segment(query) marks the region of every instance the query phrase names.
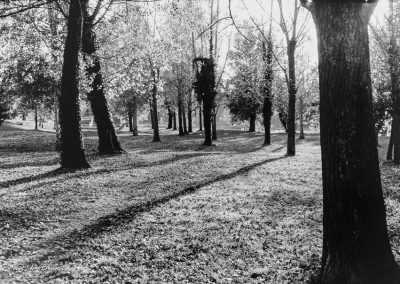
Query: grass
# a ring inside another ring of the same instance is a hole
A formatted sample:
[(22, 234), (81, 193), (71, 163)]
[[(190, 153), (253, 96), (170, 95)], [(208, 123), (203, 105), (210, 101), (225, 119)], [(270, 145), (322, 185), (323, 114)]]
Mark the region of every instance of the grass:
[[(91, 169), (72, 173), (58, 173), (58, 155), (54, 150), (54, 138), (52, 133), (22, 130), (4, 125), (0, 130), (0, 283), (254, 283), (306, 283), (318, 267), (322, 242), (322, 200), (319, 137), (314, 134), (297, 143), (297, 156), (289, 158), (285, 157), (285, 134), (273, 134), (271, 147), (261, 147), (264, 138), (261, 133), (248, 133), (237, 131), (220, 131), (216, 147), (203, 147), (201, 132), (181, 138), (171, 131), (162, 130), (161, 143), (151, 143), (151, 134), (149, 129), (136, 138), (122, 132), (119, 136), (126, 154), (102, 157), (96, 155), (96, 132), (85, 131), (85, 144)], [(400, 262), (400, 192), (400, 169), (384, 161), (381, 166), (387, 207), (389, 232), (395, 257)], [(388, 140), (381, 138), (380, 156)]]

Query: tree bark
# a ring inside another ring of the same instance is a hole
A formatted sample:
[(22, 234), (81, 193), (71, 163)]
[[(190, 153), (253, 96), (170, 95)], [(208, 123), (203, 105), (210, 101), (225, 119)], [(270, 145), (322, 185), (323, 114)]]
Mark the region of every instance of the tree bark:
[(212, 146), (212, 140), (211, 121), (211, 110), (212, 106), (210, 102), (203, 102), (203, 106), (204, 108), (203, 110), (204, 126), (205, 140), (203, 145), (206, 146)]
[(393, 108), (392, 113), (392, 126), (391, 137), (393, 137), (393, 161), (395, 165), (400, 165), (400, 77), (400, 51), (397, 42), (398, 28), (395, 22), (394, 15), (394, 6), (393, 0), (390, 0), (389, 15), (390, 40), (389, 45), (389, 63), (391, 82), (391, 93)]
[(185, 107), (183, 103), (182, 104), (182, 115), (183, 127), (183, 131), (184, 135), (187, 135), (188, 134), (187, 125), (186, 116)]
[(183, 124), (183, 109), (182, 104), (183, 106), (182, 99), (182, 94), (180, 93), (178, 93), (178, 118), (179, 136), (183, 136), (184, 135)]
[(173, 130), (177, 130), (177, 122), (176, 115), (176, 111), (173, 111)]
[(215, 141), (217, 140), (217, 126), (216, 122), (217, 116), (217, 109), (215, 105), (216, 104), (213, 104), (213, 108), (212, 121), (212, 140)]
[(203, 131), (203, 120), (202, 115), (203, 117), (202, 112), (202, 104), (200, 101), (199, 112), (199, 131)]
[(300, 122), (300, 132), (299, 139), (305, 139), (304, 131), (303, 120), (303, 100), (301, 97), (299, 100), (299, 114), (300, 120), (299, 118)]
[(169, 106), (168, 108), (168, 124), (167, 129), (172, 129), (173, 121), (173, 114)]
[(61, 84), (61, 92), (59, 100), (60, 138), (61, 143), (60, 154), (61, 167), (65, 169), (72, 170), (81, 169), (90, 167), (86, 160), (83, 146), (80, 122), (79, 92), (78, 85), (78, 71), (79, 61), (78, 57), (79, 53), (82, 33), (82, 17), (81, 4), (79, 0), (70, 0), (69, 14), (67, 28), (67, 36), (64, 51)]
[(100, 59), (96, 54), (97, 49), (96, 42), (96, 36), (93, 29), (93, 19), (89, 14), (88, 0), (82, 0), (82, 6), (84, 19), (83, 26), (82, 49), (87, 66), (86, 71), (88, 78), (94, 78), (91, 82), (91, 89), (87, 95), (96, 124), (99, 140), (99, 144), (98, 148), (99, 154), (117, 154), (123, 151), (117, 137), (111, 118), (105, 94), (102, 74), (101, 71)]
[(35, 110), (34, 108), (35, 112), (34, 120), (35, 122), (35, 130), (38, 130), (38, 110), (37, 103), (35, 103)]
[[(273, 67), (272, 59), (273, 55), (273, 51), (271, 31), (271, 24), (270, 29), (269, 40), (267, 44), (264, 40), (262, 44), (263, 56), (263, 60), (265, 65), (264, 78), (263, 93), (264, 91), (263, 112), (264, 136), (264, 141), (263, 145), (271, 145), (271, 127), (272, 105), (272, 89), (273, 71), (272, 67)], [(272, 14), (272, 8), (271, 11)]]
[(295, 115), (296, 93), (296, 88), (295, 65), (295, 50), (297, 42), (293, 39), (288, 42), (288, 51), (287, 49), (288, 56), (289, 78), (288, 86), (289, 94), (288, 118), (287, 121), (287, 156), (295, 156)]
[(138, 121), (137, 123), (138, 114), (137, 99), (138, 98), (134, 97), (132, 103), (132, 120), (133, 132), (132, 130), (133, 136), (138, 136)]
[(315, 2), (309, 5), (317, 30), (319, 58), (321, 148), (322, 158), (323, 194), (323, 243), (322, 264), (317, 284), (340, 283), (347, 284), (389, 284), (399, 283), (400, 272), (392, 254), (388, 236), (384, 203), (383, 199), (373, 118), (371, 85), (369, 59), (368, 22), (373, 10), (374, 4), (338, 2)]
[(188, 112), (187, 110), (188, 118), (188, 133), (192, 133), (193, 132), (192, 127), (192, 92), (189, 93), (188, 106)]
[(133, 103), (129, 102), (128, 105), (128, 117), (129, 131), (132, 132), (133, 132), (133, 122), (132, 124), (133, 116)]
[[(392, 160), (393, 156), (393, 137), (392, 132), (390, 138), (387, 152), (387, 156), (386, 159), (388, 160)], [(393, 122), (392, 123), (393, 125)]]
[(256, 115), (256, 114), (255, 110), (253, 111), (252, 112), (250, 116), (249, 123), (249, 132), (255, 132)]
[(157, 70), (152, 70), (153, 77), (154, 83), (153, 81), (152, 98), (152, 108), (153, 116), (152, 114), (153, 126), (153, 142), (160, 142), (159, 129), (158, 117), (157, 102), (157, 84), (159, 77), (159, 71)]

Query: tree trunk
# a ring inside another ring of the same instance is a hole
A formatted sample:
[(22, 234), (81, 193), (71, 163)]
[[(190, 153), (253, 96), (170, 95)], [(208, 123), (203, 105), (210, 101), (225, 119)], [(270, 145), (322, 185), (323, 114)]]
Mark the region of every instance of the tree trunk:
[[(392, 160), (393, 152), (393, 135), (391, 134), (390, 138), (387, 152), (387, 156), (386, 159), (388, 160)], [(393, 125), (393, 122), (392, 123)]]
[(61, 84), (61, 92), (59, 100), (59, 115), (61, 134), (60, 140), (61, 144), (60, 154), (61, 168), (72, 170), (86, 168), (90, 167), (86, 160), (83, 146), (80, 122), (79, 94), (78, 83), (78, 69), (79, 61), (78, 57), (80, 48), (82, 25), (82, 12), (80, 8), (81, 4), (79, 0), (71, 0), (70, 3), (67, 30), (67, 36), (64, 51)]
[(391, 137), (393, 137), (393, 162), (395, 165), (399, 165), (400, 163), (400, 114), (394, 112), (396, 112), (395, 110), (393, 113)]
[(255, 111), (252, 111), (251, 116), (250, 114), (249, 125), (249, 132), (255, 132), (256, 115)]
[[(270, 23), (269, 40), (267, 43), (264, 40), (262, 44), (263, 54), (263, 60), (265, 65), (264, 80), (263, 90), (264, 94), (263, 109), (264, 138), (264, 142), (263, 145), (271, 145), (271, 133), (270, 131), (271, 127), (272, 105), (272, 91), (273, 69), (273, 64), (272, 60), (273, 54), (272, 38), (271, 33), (271, 25)], [(271, 8), (271, 14), (272, 12), (272, 6)], [(272, 16), (271, 19), (272, 22)]]
[(323, 187), (323, 243), (322, 264), (317, 284), (343, 283), (350, 284), (389, 284), (399, 283), (400, 273), (391, 251), (387, 230), (384, 202), (382, 192), (373, 116), (369, 58), (368, 23), (374, 4), (337, 2), (315, 2), (307, 4), (312, 12), (318, 36), (320, 94), (320, 118)]
[(185, 107), (183, 103), (182, 106), (182, 115), (183, 127), (183, 131), (184, 135), (187, 135), (188, 134), (187, 125), (186, 116)]
[(38, 110), (36, 102), (35, 104), (35, 110), (34, 108), (35, 112), (34, 120), (35, 122), (35, 130), (38, 130)]
[(183, 122), (183, 109), (182, 104), (183, 106), (182, 99), (182, 94), (178, 93), (178, 122), (179, 132), (179, 136), (183, 136), (184, 135)]
[(299, 108), (300, 124), (300, 132), (299, 139), (305, 139), (303, 123), (303, 100), (301, 97), (299, 100)]
[(188, 133), (192, 133), (193, 132), (192, 127), (192, 94), (190, 91), (189, 95), (188, 104), (188, 113), (187, 111), (188, 117)]
[(177, 130), (177, 124), (176, 121), (177, 123), (176, 115), (176, 111), (174, 111), (173, 114), (173, 130)]
[(389, 18), (388, 18), (390, 34), (389, 51), (389, 62), (391, 82), (391, 92), (393, 108), (392, 115), (392, 126), (391, 137), (393, 137), (393, 155), (394, 153), (393, 161), (395, 165), (400, 165), (400, 78), (399, 80), (400, 72), (400, 52), (399, 48), (397, 44), (398, 28), (394, 18), (394, 1), (390, 0), (389, 14)]
[(152, 92), (152, 107), (153, 113), (152, 117), (153, 123), (153, 142), (160, 142), (159, 129), (157, 103), (157, 87), (156, 82), (158, 79), (159, 78), (156, 79), (156, 73), (153, 69), (153, 76), (154, 82)]
[(289, 92), (289, 104), (288, 108), (287, 131), (287, 156), (295, 156), (295, 115), (296, 93), (296, 88), (295, 65), (295, 49), (297, 44), (295, 40), (290, 40), (288, 43), (288, 56), (289, 78), (288, 86)]
[(132, 132), (133, 132), (133, 122), (132, 124), (133, 116), (133, 103), (129, 102), (131, 103), (128, 103), (128, 117), (129, 131)]
[(93, 19), (89, 14), (88, 0), (82, 0), (82, 6), (84, 19), (83, 26), (82, 49), (87, 66), (86, 69), (87, 78), (94, 78), (91, 82), (91, 89), (87, 95), (96, 124), (99, 140), (99, 144), (98, 148), (99, 154), (117, 154), (123, 151), (118, 140), (111, 117), (105, 94), (103, 79), (101, 72), (101, 67), (99, 58), (96, 54), (97, 47), (96, 46), (96, 36), (93, 30)]
[(205, 140), (203, 145), (206, 146), (212, 146), (212, 139), (211, 120), (211, 114), (212, 102), (203, 101), (203, 112), (204, 124)]
[(173, 114), (169, 106), (168, 108), (168, 124), (167, 129), (172, 129), (173, 121)]
[(133, 106), (132, 113), (132, 120), (133, 132), (133, 136), (138, 136), (138, 121), (137, 123), (138, 114), (137, 99), (135, 96), (133, 99), (132, 108)]
[(212, 140), (215, 141), (217, 140), (217, 132), (216, 117), (214, 114), (212, 117)]
[(202, 112), (202, 104), (200, 101), (199, 112), (199, 131), (203, 131), (203, 120), (202, 115), (203, 117)]

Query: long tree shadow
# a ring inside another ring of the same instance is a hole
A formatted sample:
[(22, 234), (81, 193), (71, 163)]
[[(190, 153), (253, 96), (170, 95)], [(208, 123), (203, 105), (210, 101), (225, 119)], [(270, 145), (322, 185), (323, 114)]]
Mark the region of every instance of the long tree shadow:
[[(280, 156), (282, 157), (273, 158), (258, 162), (241, 168), (233, 172), (215, 177), (192, 185), (168, 195), (142, 203), (133, 205), (100, 218), (91, 224), (85, 226), (79, 230), (75, 230), (66, 235), (59, 235), (40, 244), (39, 247), (45, 248), (62, 245), (66, 248), (73, 249), (77, 247), (87, 240), (95, 238), (103, 233), (114, 229), (123, 225), (131, 222), (138, 214), (147, 212), (156, 207), (183, 196), (194, 193), (201, 188), (217, 182), (224, 181), (240, 175), (243, 175), (257, 167), (279, 160), (287, 158), (287, 156)], [(54, 256), (54, 251), (50, 251), (38, 257), (37, 261), (45, 260), (50, 256)], [(30, 260), (29, 262), (35, 262), (35, 260)]]
[(0, 165), (0, 169), (11, 169), (25, 167), (33, 167), (52, 166), (57, 165), (59, 162), (59, 158), (54, 158), (56, 159), (52, 159), (44, 161), (38, 162), (34, 161), (26, 162), (20, 162), (9, 164), (4, 165)]
[(95, 175), (123, 171), (143, 168), (164, 165), (170, 164), (182, 160), (197, 157), (211, 155), (215, 155), (217, 154), (199, 153), (194, 153), (192, 154), (187, 154), (177, 155), (171, 158), (159, 161), (149, 162), (151, 163), (142, 162), (135, 164), (123, 167), (119, 167), (107, 169), (99, 169), (94, 171), (90, 171), (78, 172), (72, 175), (68, 175), (69, 172), (58, 169), (48, 172), (41, 174), (21, 178), (4, 182), (0, 182), (0, 187), (7, 187), (14, 186), (41, 180), (58, 176), (65, 174), (64, 178), (60, 178), (55, 180), (40, 182), (26, 189), (19, 191), (31, 190), (45, 186), (53, 184), (67, 180), (71, 178), (80, 178)]

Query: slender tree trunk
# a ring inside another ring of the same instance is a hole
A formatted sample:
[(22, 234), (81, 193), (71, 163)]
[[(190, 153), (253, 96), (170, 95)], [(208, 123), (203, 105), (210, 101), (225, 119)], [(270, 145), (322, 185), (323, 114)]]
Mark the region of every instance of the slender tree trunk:
[(38, 110), (36, 102), (35, 104), (35, 114), (34, 118), (35, 124), (35, 130), (38, 130)]
[(199, 112), (199, 131), (203, 131), (203, 120), (202, 115), (203, 117), (202, 112), (202, 104), (200, 101)]
[(217, 109), (215, 105), (215, 103), (213, 107), (212, 124), (212, 140), (216, 141), (217, 139)]
[(288, 88), (289, 90), (289, 105), (288, 109), (287, 130), (287, 156), (294, 156), (296, 151), (295, 150), (295, 115), (296, 93), (296, 88), (295, 65), (295, 49), (297, 44), (295, 40), (290, 40), (288, 43), (288, 54), (289, 76)]
[[(273, 57), (273, 50), (271, 30), (271, 24), (270, 22), (269, 35), (269, 41), (266, 43), (264, 40), (262, 44), (263, 56), (263, 60), (265, 65), (264, 80), (263, 93), (264, 91), (263, 112), (264, 136), (264, 141), (263, 145), (271, 145), (271, 127), (272, 105), (272, 95), (273, 65), (272, 59)], [(271, 4), (271, 14), (272, 12), (272, 2)], [(272, 22), (272, 15), (271, 20)]]
[(400, 51), (397, 42), (398, 31), (398, 27), (395, 22), (394, 15), (394, 1), (390, 0), (389, 4), (389, 19), (388, 17), (390, 34), (389, 51), (389, 62), (391, 82), (391, 92), (393, 108), (392, 115), (392, 126), (391, 137), (393, 137), (393, 161), (396, 166), (400, 164), (400, 77)]
[(182, 94), (180, 93), (178, 93), (178, 120), (179, 132), (179, 136), (183, 136), (184, 135), (183, 122), (183, 111)]
[(301, 97), (299, 100), (299, 108), (300, 124), (300, 132), (299, 139), (305, 139), (304, 131), (303, 120), (303, 100)]
[(388, 160), (392, 160), (393, 154), (393, 135), (391, 134), (390, 138), (387, 152), (387, 156), (386, 159)]
[(153, 134), (153, 142), (160, 142), (159, 129), (158, 117), (157, 102), (157, 88), (156, 81), (158, 81), (158, 77), (156, 80), (156, 71), (153, 70), (154, 85), (153, 86), (152, 95), (153, 115), (152, 114), (153, 121), (153, 125), (154, 129)]
[(373, 117), (369, 58), (368, 21), (375, 5), (366, 3), (328, 2), (315, 2), (308, 4), (313, 16), (317, 31), (318, 39), (320, 91), (321, 143), (323, 188), (323, 243), (322, 264), (317, 284), (344, 283), (342, 284), (392, 284), (400, 282), (400, 271), (394, 259), (389, 242), (381, 183)]
[(96, 124), (99, 140), (99, 144), (98, 148), (99, 154), (117, 154), (122, 152), (122, 149), (115, 132), (105, 94), (103, 79), (101, 72), (101, 67), (99, 58), (96, 54), (97, 49), (96, 42), (96, 36), (93, 30), (93, 19), (89, 14), (88, 0), (81, 0), (84, 18), (83, 26), (82, 49), (87, 66), (86, 71), (88, 78), (94, 78), (91, 82), (91, 89), (87, 95)]
[(253, 111), (252, 112), (250, 116), (249, 123), (249, 132), (255, 132), (256, 115), (256, 114), (255, 110)]
[(135, 97), (133, 98), (132, 107), (132, 116), (133, 136), (138, 136), (138, 121), (137, 123), (138, 115), (137, 98)]
[(172, 129), (173, 121), (173, 114), (169, 106), (168, 108), (168, 124), (167, 129)]
[(131, 103), (128, 103), (128, 117), (129, 131), (132, 132), (133, 132), (133, 122), (132, 124), (133, 116), (133, 103), (129, 102)]
[(150, 112), (149, 112), (151, 124), (151, 129), (154, 129), (154, 118), (153, 113), (152, 104), (150, 101)]
[(173, 111), (173, 130), (177, 130), (177, 122), (176, 115), (176, 111)]
[(79, 94), (78, 83), (78, 71), (79, 62), (78, 57), (80, 48), (82, 27), (82, 17), (81, 4), (79, 0), (70, 0), (69, 14), (67, 28), (67, 36), (64, 51), (61, 84), (61, 92), (59, 102), (60, 128), (61, 140), (60, 158), (62, 168), (72, 170), (86, 168), (90, 167), (86, 160), (83, 146), (80, 122)]
[(186, 115), (185, 108), (184, 104), (182, 104), (182, 113), (183, 127), (183, 131), (184, 135), (187, 135), (188, 134), (187, 125)]
[(188, 133), (192, 133), (193, 132), (192, 127), (192, 92), (189, 93), (188, 106), (188, 113), (187, 111), (188, 117)]
[(211, 113), (212, 103), (207, 101), (204, 101), (203, 104), (204, 110), (203, 108), (204, 126), (205, 137), (204, 146), (212, 146), (212, 139), (211, 120)]

